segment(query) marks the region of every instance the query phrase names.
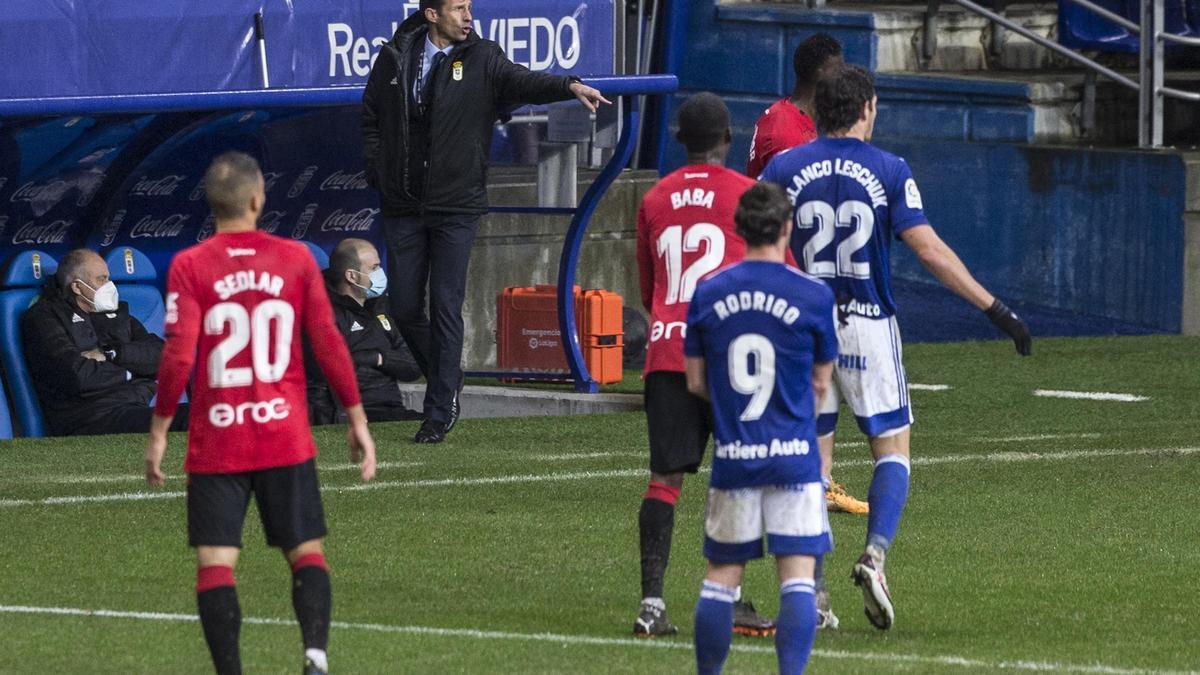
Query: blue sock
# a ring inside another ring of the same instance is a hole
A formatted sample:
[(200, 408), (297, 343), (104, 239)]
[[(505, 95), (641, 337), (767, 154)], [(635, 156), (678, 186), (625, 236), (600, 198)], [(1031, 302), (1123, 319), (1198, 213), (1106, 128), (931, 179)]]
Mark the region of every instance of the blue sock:
[(732, 639), (733, 623), (733, 607), (735, 590), (706, 580), (703, 584), (700, 598), (695, 610), (694, 641), (699, 675), (716, 674), (720, 673), (729, 651)]
[(780, 611), (776, 622), (777, 630), (775, 638), (779, 669), (782, 675), (798, 674), (803, 672), (811, 652), (816, 635), (817, 615), (814, 582), (812, 578), (792, 578), (783, 582), (781, 589)]
[(886, 552), (894, 538), (908, 494), (910, 469), (909, 458), (899, 455), (885, 455), (876, 462), (873, 476), (868, 495), (869, 511), (867, 546), (876, 546)]

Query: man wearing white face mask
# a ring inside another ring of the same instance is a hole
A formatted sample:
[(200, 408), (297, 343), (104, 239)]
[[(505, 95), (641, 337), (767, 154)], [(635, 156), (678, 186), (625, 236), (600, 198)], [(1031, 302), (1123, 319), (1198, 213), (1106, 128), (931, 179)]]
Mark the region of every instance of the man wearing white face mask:
[[(147, 431), (153, 411), (149, 404), (156, 391), (155, 379), (163, 344), (161, 337), (151, 334), (130, 314), (126, 303), (120, 301), (117, 287), (109, 280), (109, 270), (101, 257), (88, 249), (76, 249), (65, 254), (54, 278), (47, 283), (40, 298), (21, 319), (24, 348), (50, 435), (82, 435)], [(178, 428), (186, 428), (186, 416), (180, 416)]]
[[(396, 322), (389, 316), (387, 299), (382, 297), (387, 289), (387, 277), (376, 248), (367, 240), (351, 238), (342, 241), (331, 254), (329, 267), (324, 273), (336, 324), (346, 342), (354, 364), (364, 408), (371, 422), (421, 419), (421, 414), (404, 406), (397, 383), (417, 380), (421, 375), (417, 363), (406, 345)], [(318, 368), (312, 367), (315, 362), (310, 349), (306, 349), (310, 419), (314, 425), (337, 422), (337, 409), (328, 384)]]

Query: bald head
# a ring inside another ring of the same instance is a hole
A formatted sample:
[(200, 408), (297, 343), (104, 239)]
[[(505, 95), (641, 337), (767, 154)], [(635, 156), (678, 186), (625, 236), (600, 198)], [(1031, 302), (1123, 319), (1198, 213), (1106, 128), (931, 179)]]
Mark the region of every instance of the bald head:
[(258, 162), (252, 157), (242, 152), (228, 152), (219, 156), (212, 162), (205, 175), (205, 186), (208, 204), (218, 221), (229, 221), (253, 217), (256, 221), (265, 201), (264, 182)]
[(378, 251), (372, 243), (363, 239), (349, 238), (340, 242), (331, 253), (329, 271), (332, 279), (336, 280), (338, 293), (349, 295), (362, 300), (366, 298), (366, 289), (371, 287), (370, 274), (380, 268), (381, 263)]

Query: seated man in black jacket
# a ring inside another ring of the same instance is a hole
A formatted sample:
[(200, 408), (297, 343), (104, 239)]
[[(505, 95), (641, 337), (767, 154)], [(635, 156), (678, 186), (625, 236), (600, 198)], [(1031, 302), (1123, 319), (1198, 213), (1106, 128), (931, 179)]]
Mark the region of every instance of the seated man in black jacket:
[[(148, 432), (153, 409), (149, 405), (155, 394), (157, 369), (164, 340), (147, 332), (140, 322), (130, 316), (127, 303), (119, 301), (117, 288), (109, 279), (109, 270), (101, 257), (88, 249), (76, 249), (65, 254), (54, 277), (48, 281), (38, 301), (23, 315), (21, 325), (24, 350), (50, 435), (76, 435)], [(176, 415), (180, 429), (186, 425), (187, 415)]]
[[(364, 408), (371, 422), (421, 419), (421, 414), (411, 410), (403, 404), (397, 382), (418, 380), (421, 373), (396, 324), (388, 315), (386, 299), (380, 298), (387, 289), (387, 280), (377, 249), (367, 240), (350, 238), (343, 241), (333, 251), (325, 277), (335, 320), (347, 344), (354, 363)], [(328, 424), (336, 421), (337, 411), (329, 386), (314, 363), (310, 349), (306, 343), (306, 352), (310, 417), (313, 424)]]

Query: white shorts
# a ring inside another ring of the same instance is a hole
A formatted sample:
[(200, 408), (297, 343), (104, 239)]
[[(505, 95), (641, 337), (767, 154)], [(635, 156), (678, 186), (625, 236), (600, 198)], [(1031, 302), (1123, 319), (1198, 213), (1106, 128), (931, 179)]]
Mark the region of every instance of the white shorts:
[(896, 318), (872, 319), (850, 315), (846, 325), (836, 324), (839, 354), (830, 388), (820, 406), (817, 427), (818, 436), (825, 436), (834, 432), (837, 422), (839, 400), (845, 400), (855, 415), (860, 430), (869, 437), (886, 436), (906, 428), (913, 422), (906, 377), (902, 361), (902, 348)]
[(737, 563), (763, 557), (762, 539), (765, 528), (768, 552), (774, 556), (795, 555), (820, 556), (832, 550), (833, 546), (823, 485), (819, 482), (786, 486), (768, 486), (730, 490), (710, 488), (706, 510), (704, 556), (714, 563)]

